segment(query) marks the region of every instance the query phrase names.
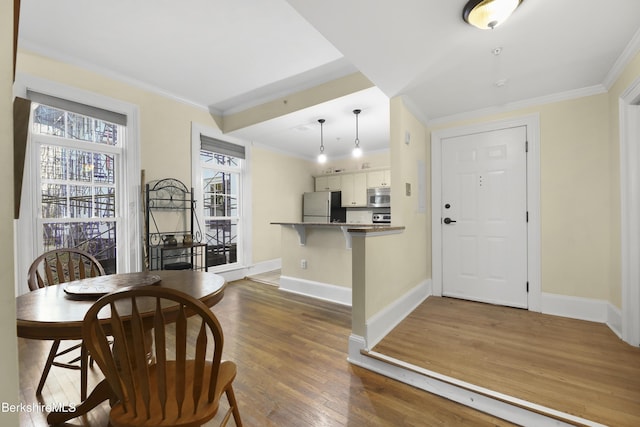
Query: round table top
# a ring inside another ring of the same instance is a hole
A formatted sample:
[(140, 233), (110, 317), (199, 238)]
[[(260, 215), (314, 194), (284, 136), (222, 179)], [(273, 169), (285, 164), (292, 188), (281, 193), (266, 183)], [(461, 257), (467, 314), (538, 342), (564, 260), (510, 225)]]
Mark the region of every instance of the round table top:
[(82, 335), (82, 324), (84, 315), (98, 298), (80, 298), (76, 295), (69, 294), (64, 290), (68, 286), (74, 286), (76, 290), (80, 283), (89, 287), (94, 283), (99, 284), (99, 288), (111, 288), (115, 289), (138, 284), (145, 285), (156, 282), (153, 286), (169, 287), (182, 291), (198, 299), (210, 307), (214, 305), (221, 300), (224, 292), (225, 280), (222, 276), (207, 272), (188, 270), (163, 270), (138, 273), (127, 273), (103, 276), (41, 288), (17, 297), (16, 302), (17, 333), (19, 337), (35, 339), (80, 339)]

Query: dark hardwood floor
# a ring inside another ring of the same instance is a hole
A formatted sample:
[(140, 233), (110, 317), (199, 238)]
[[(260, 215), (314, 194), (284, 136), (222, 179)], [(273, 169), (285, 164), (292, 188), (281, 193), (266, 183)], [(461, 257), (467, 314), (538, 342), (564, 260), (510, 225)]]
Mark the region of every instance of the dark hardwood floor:
[[(509, 426), (507, 422), (349, 364), (346, 359), (351, 323), (350, 308), (279, 291), (273, 286), (246, 280), (229, 283), (222, 301), (212, 309), (221, 322), (225, 335), (224, 357), (238, 363), (238, 374), (234, 386), (244, 424), (250, 426), (314, 427), (347, 426)], [(21, 397), (24, 404), (37, 402), (34, 390), (50, 343), (19, 339)], [(79, 398), (79, 372), (53, 368), (43, 392), (42, 402), (48, 404), (77, 402)], [(107, 426), (109, 404), (105, 403), (85, 417), (73, 420), (68, 426)], [(22, 412), (21, 426), (46, 426), (46, 412)], [(91, 370), (90, 389), (101, 377), (97, 367)], [(214, 419), (209, 425), (218, 425)]]
[(604, 324), (571, 319), (523, 310), (449, 298), (430, 297), (379, 343), (374, 347), (374, 351), (417, 366), (502, 393), (606, 425), (619, 427), (640, 425), (640, 348), (630, 346), (620, 339)]

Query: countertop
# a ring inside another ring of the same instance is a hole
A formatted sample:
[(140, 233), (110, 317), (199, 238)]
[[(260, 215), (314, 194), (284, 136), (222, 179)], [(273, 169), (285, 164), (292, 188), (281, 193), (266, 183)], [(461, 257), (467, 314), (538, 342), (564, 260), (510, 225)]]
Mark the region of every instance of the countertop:
[(392, 226), (388, 224), (358, 223), (346, 223), (334, 222), (330, 223), (312, 222), (271, 222), (272, 225), (278, 225), (300, 227), (308, 226), (319, 227), (347, 228), (347, 231), (360, 232), (376, 232), (398, 230), (402, 230), (406, 227), (400, 226)]
[(383, 224), (343, 223), (337, 223), (295, 222), (271, 222), (272, 225), (278, 225), (292, 227), (298, 234), (300, 245), (306, 245), (306, 236), (308, 228), (325, 229), (325, 230), (334, 229), (340, 230), (344, 235), (347, 249), (351, 249), (351, 241), (352, 233), (357, 233), (358, 236), (375, 236), (400, 233), (406, 228), (402, 226), (391, 226), (387, 224)]

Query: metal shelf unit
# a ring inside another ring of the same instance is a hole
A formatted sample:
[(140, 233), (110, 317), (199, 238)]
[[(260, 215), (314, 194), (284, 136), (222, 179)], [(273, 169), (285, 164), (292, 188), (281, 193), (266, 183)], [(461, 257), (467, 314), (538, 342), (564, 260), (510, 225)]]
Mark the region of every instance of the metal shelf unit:
[[(193, 197), (193, 188), (189, 189), (181, 181), (171, 178), (167, 178), (146, 185), (145, 191), (146, 213), (145, 223), (146, 237), (146, 262), (148, 270), (177, 270), (181, 269), (208, 270), (206, 259), (207, 255), (207, 244), (200, 242), (202, 234), (197, 223), (196, 212), (196, 203)], [(191, 236), (192, 242), (184, 241), (184, 236)]]

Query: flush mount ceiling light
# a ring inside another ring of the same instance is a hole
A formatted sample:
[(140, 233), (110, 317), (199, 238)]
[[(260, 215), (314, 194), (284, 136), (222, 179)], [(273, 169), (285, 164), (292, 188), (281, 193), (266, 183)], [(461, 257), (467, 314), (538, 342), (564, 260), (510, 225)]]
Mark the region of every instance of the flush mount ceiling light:
[(327, 157), (324, 153), (323, 136), (323, 125), (325, 121), (325, 119), (318, 119), (319, 124), (320, 122), (321, 129), (320, 148), (320, 152), (317, 158), (318, 163), (325, 163), (327, 159)]
[(463, 10), (463, 19), (469, 24), (481, 29), (493, 29), (503, 23), (515, 10), (523, 0), (470, 0), (465, 6)]
[(361, 112), (361, 110), (356, 108), (353, 112), (356, 118), (356, 129), (355, 146), (352, 152), (353, 157), (357, 158), (362, 156), (362, 150), (359, 146), (360, 142), (358, 134), (358, 116)]

